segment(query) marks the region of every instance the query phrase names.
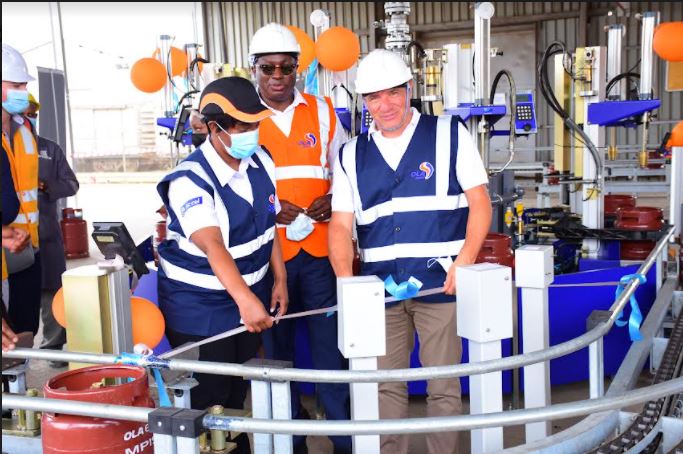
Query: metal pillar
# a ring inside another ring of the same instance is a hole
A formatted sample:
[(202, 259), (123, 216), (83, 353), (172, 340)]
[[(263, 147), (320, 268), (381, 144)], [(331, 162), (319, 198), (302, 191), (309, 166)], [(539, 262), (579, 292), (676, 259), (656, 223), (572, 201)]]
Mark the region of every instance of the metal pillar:
[(683, 197), (683, 147), (679, 146), (677, 147), (672, 147), (671, 166), (670, 165), (671, 177), (671, 184), (669, 216), (669, 223), (675, 226), (674, 237), (682, 234)]
[[(290, 381), (270, 381), (251, 379), (251, 386), (252, 412), (254, 418), (281, 420), (291, 420), (291, 394)], [(293, 452), (293, 442), (292, 435), (285, 434), (253, 433), (254, 453), (259, 454), (288, 454)], [(293, 362), (255, 358), (246, 362), (246, 366), (282, 369), (291, 367)]]
[[(549, 343), (548, 288), (554, 278), (553, 261), (553, 247), (528, 245), (517, 249), (515, 254), (516, 266), (516, 286), (522, 288), (522, 309), (523, 349), (524, 353), (548, 349)], [(551, 405), (551, 398), (549, 362), (542, 362), (524, 367), (524, 396), (525, 408), (536, 408)], [(526, 443), (544, 438), (551, 434), (551, 427), (549, 421), (526, 424)]]
[[(602, 149), (604, 145), (604, 128), (597, 125), (587, 124), (587, 110), (590, 103), (604, 101), (605, 90), (606, 54), (606, 47), (588, 47), (584, 49), (583, 63), (586, 67), (582, 74), (590, 74), (589, 79), (578, 94), (583, 100), (584, 116), (584, 130), (598, 149)], [(599, 229), (604, 228), (604, 192), (594, 184), (583, 184), (581, 193), (582, 217), (583, 224), (588, 228)], [(585, 145), (582, 152), (583, 165), (583, 180), (594, 180), (599, 173), (593, 156)], [(583, 247), (589, 258), (598, 258), (600, 250), (600, 242), (596, 240), (583, 240)], [(598, 181), (598, 185), (603, 186), (605, 181)]]
[(653, 47), (653, 40), (655, 28), (659, 22), (660, 12), (645, 12), (642, 17), (641, 40), (641, 67), (640, 76), (639, 99), (652, 99), (652, 86), (654, 62)]
[[(501, 339), (512, 338), (512, 291), (511, 268), (496, 264), (482, 263), (457, 268), (455, 277), (458, 295), (457, 314), (457, 334), (469, 340), (470, 362), (479, 362), (501, 358)], [(470, 376), (470, 414), (481, 414), (503, 411), (502, 386), (502, 371)], [(471, 430), (471, 452), (476, 454), (495, 451), (503, 449), (503, 427)]]
[[(622, 24), (613, 24), (608, 26), (607, 67), (607, 80), (609, 81), (621, 73), (622, 61), (622, 38), (625, 33), (625, 26)], [(625, 100), (625, 89), (626, 85), (622, 79), (616, 82), (614, 87), (610, 93), (608, 99), (613, 100)]]
[[(344, 357), (349, 359), (350, 370), (377, 370), (377, 356), (384, 356), (386, 352), (384, 284), (377, 276), (362, 276), (360, 277), (347, 277), (337, 279), (338, 318), (338, 347)], [(352, 420), (379, 420), (379, 406), (378, 383), (352, 383), (350, 387), (351, 413)], [(353, 454), (380, 454), (380, 435), (354, 435), (353, 440)]]

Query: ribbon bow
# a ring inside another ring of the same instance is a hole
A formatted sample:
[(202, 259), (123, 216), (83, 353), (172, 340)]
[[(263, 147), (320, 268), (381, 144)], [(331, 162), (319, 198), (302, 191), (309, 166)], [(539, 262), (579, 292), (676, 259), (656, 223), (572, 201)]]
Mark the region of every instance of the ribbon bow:
[(412, 298), (415, 296), (423, 285), (423, 283), (417, 279), (411, 276), (408, 280), (396, 285), (396, 283), (391, 275), (385, 279), (384, 283), (386, 291), (398, 300), (404, 300)]
[(125, 353), (123, 353), (116, 358), (116, 363), (150, 368), (154, 377), (158, 392), (161, 407), (172, 407), (172, 405), (169, 397), (162, 377), (159, 368), (168, 368), (168, 361), (159, 358), (153, 355), (148, 355)]
[[(623, 315), (623, 309), (620, 313), (615, 323), (619, 327), (623, 327), (628, 323), (630, 337), (631, 341), (638, 341), (642, 339), (639, 329), (643, 318), (634, 293), (630, 298), (631, 313), (628, 321), (621, 319)], [(630, 274), (622, 277), (617, 287), (615, 294), (615, 298), (619, 298), (625, 287), (634, 279), (638, 279), (641, 285), (647, 281), (645, 276), (641, 274)]]

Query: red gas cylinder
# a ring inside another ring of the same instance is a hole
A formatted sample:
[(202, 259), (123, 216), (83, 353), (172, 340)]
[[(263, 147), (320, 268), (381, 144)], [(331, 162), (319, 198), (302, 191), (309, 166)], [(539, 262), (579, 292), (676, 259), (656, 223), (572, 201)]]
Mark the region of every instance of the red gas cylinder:
[(513, 268), (514, 268), (514, 256), (511, 247), (511, 238), (509, 235), (498, 233), (488, 233), (488, 234), (477, 257), (476, 263), (481, 263), (485, 262), (490, 263), (495, 263)]
[[(154, 453), (152, 434), (145, 423), (61, 414), (44, 413), (42, 417), (42, 444), (44, 454), (109, 453)], [(100, 365), (73, 370), (54, 377), (47, 382), (43, 390), (46, 398), (50, 398), (108, 404), (154, 408), (154, 401), (150, 398), (146, 371), (140, 367), (120, 365)], [(116, 378), (133, 380), (117, 385), (101, 385), (103, 380), (111, 381)]]
[(87, 224), (83, 217), (82, 209), (64, 208), (62, 212), (62, 219), (60, 223), (62, 231), (66, 259), (74, 259), (89, 257), (89, 244), (88, 239)]
[(616, 216), (616, 212), (618, 208), (622, 207), (627, 208), (636, 206), (636, 199), (633, 195), (619, 194), (609, 194), (604, 196), (604, 212), (606, 216)]
[[(663, 212), (661, 209), (652, 207), (622, 207), (617, 209), (617, 218), (614, 226), (619, 229), (638, 231), (658, 231), (662, 229), (663, 225)], [(637, 241), (622, 241), (621, 246), (621, 259), (628, 260), (645, 260), (655, 245), (655, 241), (639, 240)]]

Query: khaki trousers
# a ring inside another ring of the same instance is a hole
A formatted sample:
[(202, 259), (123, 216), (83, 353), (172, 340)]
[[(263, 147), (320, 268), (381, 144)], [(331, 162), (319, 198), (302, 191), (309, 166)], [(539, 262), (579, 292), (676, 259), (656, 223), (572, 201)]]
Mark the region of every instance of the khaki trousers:
[[(414, 332), (418, 333), (420, 347), (419, 356), (422, 366), (454, 365), (460, 363), (462, 351), (461, 339), (456, 335), (456, 303), (424, 303), (407, 300), (386, 309), (386, 334), (387, 338), (386, 355), (378, 358), (378, 369), (410, 368), (410, 355), (414, 347)], [(456, 415), (461, 413), (461, 392), (459, 378), (429, 380), (427, 388), (427, 417)], [(379, 383), (379, 411), (381, 419), (408, 418), (408, 399), (407, 384), (403, 382)], [(458, 432), (440, 432), (426, 435), (428, 454), (456, 454), (458, 450)], [(381, 453), (386, 454), (408, 454), (409, 443), (408, 435), (381, 435)]]

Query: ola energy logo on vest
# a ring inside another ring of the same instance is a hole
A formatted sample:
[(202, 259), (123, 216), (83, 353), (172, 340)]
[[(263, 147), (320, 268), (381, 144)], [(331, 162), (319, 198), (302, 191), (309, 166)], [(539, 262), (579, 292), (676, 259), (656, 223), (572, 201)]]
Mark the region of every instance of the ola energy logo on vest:
[(274, 194), (270, 194), (268, 198), (268, 205), (267, 207), (269, 212), (274, 214), (276, 210), (275, 209), (275, 198)]
[(300, 147), (305, 148), (312, 148), (317, 144), (317, 140), (316, 136), (312, 133), (307, 133), (304, 135), (304, 139), (299, 141), (298, 143)]
[(410, 176), (417, 180), (428, 180), (433, 176), (434, 172), (434, 166), (430, 163), (425, 161), (418, 166), (419, 170), (417, 171), (411, 172)]

